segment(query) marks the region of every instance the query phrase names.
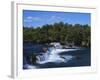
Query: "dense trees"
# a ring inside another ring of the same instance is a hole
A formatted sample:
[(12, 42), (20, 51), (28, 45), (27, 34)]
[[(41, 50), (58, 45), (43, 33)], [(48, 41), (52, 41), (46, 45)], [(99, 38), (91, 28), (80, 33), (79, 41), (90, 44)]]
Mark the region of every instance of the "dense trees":
[(90, 26), (88, 25), (75, 24), (75, 25), (70, 24), (61, 22), (58, 23), (51, 24), (47, 24), (40, 27), (35, 28), (33, 27), (30, 28), (26, 27), (23, 28), (23, 41), (26, 42), (41, 43), (45, 43), (56, 42), (60, 42), (62, 44), (66, 44), (73, 43), (74, 45), (83, 46), (89, 47), (90, 45), (90, 37), (91, 35), (90, 32), (91, 34), (90, 30)]

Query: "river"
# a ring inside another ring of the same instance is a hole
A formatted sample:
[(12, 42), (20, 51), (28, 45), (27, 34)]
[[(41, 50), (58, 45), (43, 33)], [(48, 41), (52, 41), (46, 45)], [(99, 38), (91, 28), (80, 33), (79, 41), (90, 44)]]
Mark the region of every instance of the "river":
[[(48, 46), (49, 45), (40, 44), (24, 43), (23, 48), (23, 69), (34, 69), (49, 68), (53, 68), (68, 67), (75, 67), (90, 66), (91, 64), (91, 55), (90, 48), (82, 48), (70, 49), (72, 48), (68, 49), (58, 49)], [(36, 61), (34, 58), (34, 64), (31, 60), (31, 63), (30, 60), (29, 56), (32, 56), (30, 55), (35, 55), (36, 57)], [(45, 47), (49, 50), (45, 52), (43, 49)]]

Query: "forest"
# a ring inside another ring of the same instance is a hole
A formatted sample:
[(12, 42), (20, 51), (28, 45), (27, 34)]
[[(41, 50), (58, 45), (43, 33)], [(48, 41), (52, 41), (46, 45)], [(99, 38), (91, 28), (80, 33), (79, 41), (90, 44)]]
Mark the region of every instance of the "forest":
[(42, 44), (46, 43), (57, 42), (61, 43), (62, 45), (66, 45), (70, 43), (74, 44), (73, 45), (86, 47), (90, 47), (91, 43), (91, 28), (88, 24), (84, 25), (80, 24), (70, 24), (62, 22), (57, 22), (59, 23), (50, 24), (46, 24), (42, 26), (33, 27), (35, 26), (30, 27), (24, 26), (23, 29), (23, 42), (29, 42)]

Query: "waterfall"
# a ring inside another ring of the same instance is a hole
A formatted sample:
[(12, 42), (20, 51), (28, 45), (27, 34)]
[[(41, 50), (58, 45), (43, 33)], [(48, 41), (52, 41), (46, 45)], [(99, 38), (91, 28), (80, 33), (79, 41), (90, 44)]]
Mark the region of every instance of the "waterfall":
[(74, 57), (70, 55), (62, 56), (60, 56), (59, 53), (63, 52), (74, 51), (78, 49), (58, 49), (51, 47), (53, 48), (49, 48), (47, 52), (41, 54), (44, 54), (42, 55), (38, 55), (37, 58), (37, 62), (38, 64), (42, 64), (46, 63), (51, 62), (57, 63), (66, 62), (72, 59)]

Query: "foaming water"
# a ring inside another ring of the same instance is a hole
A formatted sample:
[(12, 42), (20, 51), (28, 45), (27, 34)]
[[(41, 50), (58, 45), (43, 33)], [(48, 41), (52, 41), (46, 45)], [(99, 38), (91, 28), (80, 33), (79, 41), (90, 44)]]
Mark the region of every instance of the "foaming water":
[(74, 57), (70, 55), (63, 56), (59, 55), (59, 54), (63, 52), (74, 51), (78, 49), (62, 49), (50, 48), (49, 51), (48, 50), (45, 54), (44, 52), (42, 56), (37, 56), (37, 60), (38, 58), (37, 63), (38, 64), (44, 64), (49, 62), (58, 63), (66, 62), (72, 59)]
[(36, 69), (37, 67), (29, 64), (25, 64), (24, 67), (24, 69)]
[[(46, 51), (33, 52), (35, 51), (31, 49), (34, 49), (33, 46), (30, 50), (29, 48), (24, 51), (28, 53), (24, 55), (23, 62), (24, 60), (23, 65), (23, 69), (33, 69), (48, 68), (52, 68), (63, 67), (67, 67), (82, 66), (88, 66), (92, 65), (90, 64), (91, 60), (90, 62), (91, 59), (90, 54), (91, 56), (90, 51), (90, 49), (86, 48), (68, 48), (66, 49), (54, 47), (47, 47), (46, 45), (47, 50)], [(31, 59), (26, 56), (30, 55), (31, 57), (30, 52), (31, 50), (33, 55), (34, 53), (33, 57), (35, 54), (36, 61), (32, 60), (35, 62), (30, 62), (30, 60), (28, 59)], [(42, 50), (44, 46), (42, 46), (42, 49), (40, 46), (39, 51), (41, 48)], [(37, 50), (38, 51), (38, 47), (37, 49), (34, 50)]]

